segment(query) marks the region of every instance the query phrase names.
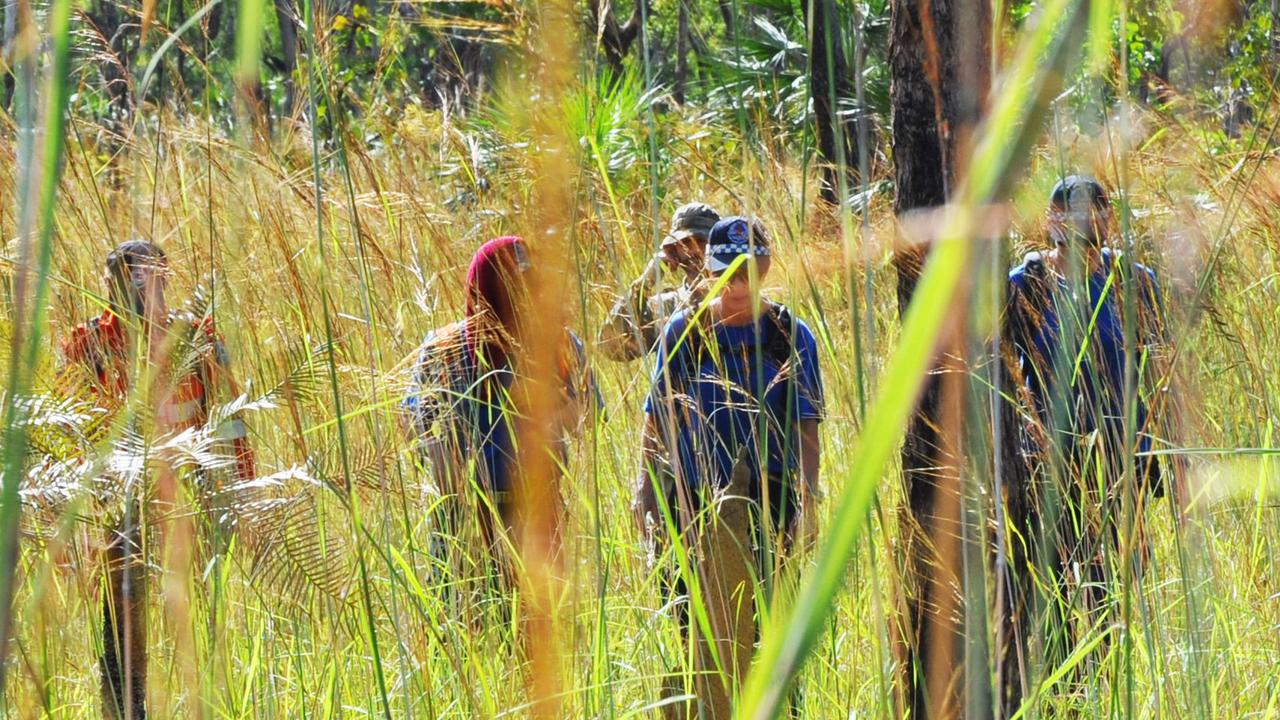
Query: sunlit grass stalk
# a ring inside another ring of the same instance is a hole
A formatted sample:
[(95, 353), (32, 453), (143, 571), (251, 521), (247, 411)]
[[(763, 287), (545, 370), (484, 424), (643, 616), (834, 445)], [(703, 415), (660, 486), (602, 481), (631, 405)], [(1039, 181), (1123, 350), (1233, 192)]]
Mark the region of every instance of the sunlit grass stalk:
[[(65, 135), (64, 119), (71, 91), (70, 70), (70, 0), (54, 0), (49, 16), (50, 35), (53, 44), (40, 171), (36, 173), (34, 146), (34, 107), (26, 105), (21, 115), (28, 123), (22, 135), (27, 141), (25, 173), (20, 171), (18, 182), (32, 188), (39, 177), (39, 212), (34, 237), (30, 226), (20, 228), (22, 255), (17, 278), (17, 313), (3, 418), (4, 446), (3, 485), (0, 489), (0, 695), (4, 694), (13, 605), (14, 583), (19, 556), (19, 531), (21, 508), (18, 494), (27, 454), (27, 431), (18, 402), (28, 393), (44, 347), (43, 337), (50, 268), (53, 256), (54, 216), (61, 174)], [(35, 48), (27, 48), (20, 62), (19, 78), (24, 84), (34, 82)], [(34, 87), (18, 94), (24, 101), (35, 98)], [(19, 207), (21, 217), (29, 217), (27, 207)], [(35, 256), (34, 274), (28, 262)], [(33, 285), (29, 297), (25, 289), (28, 283)], [(23, 201), (30, 202), (31, 196), (23, 192)]]
[(384, 716), (390, 720), (392, 713), (378, 640), (377, 629), (371, 597), (372, 591), (364, 555), (364, 541), (359, 512), (359, 504), (351, 473), (348, 438), (343, 413), (343, 404), (339, 387), (333, 322), (331, 314), (325, 230), (322, 175), (319, 142), (320, 130), (317, 119), (317, 97), (320, 93), (319, 76), (322, 61), (317, 36), (317, 16), (315, 0), (305, 0), (305, 31), (310, 56), (306, 60), (308, 84), (307, 113), (311, 138), (311, 149), (316, 219), (316, 246), (320, 254), (321, 279), (320, 300), (327, 351), (326, 358), (336, 421), (340, 457), (346, 496), (357, 536), (356, 558), (358, 567), (363, 619), (374, 667), (374, 675)]

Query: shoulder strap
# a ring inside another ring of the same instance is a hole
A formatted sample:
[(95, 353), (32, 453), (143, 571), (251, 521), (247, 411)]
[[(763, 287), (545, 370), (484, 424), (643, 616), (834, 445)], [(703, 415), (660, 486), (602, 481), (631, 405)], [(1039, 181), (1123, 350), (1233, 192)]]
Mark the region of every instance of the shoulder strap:
[(1030, 251), (1024, 257), (1024, 262), (1028, 276), (1040, 280), (1047, 278), (1048, 271), (1043, 254), (1038, 251)]
[(789, 310), (782, 304), (768, 301), (767, 313), (770, 318), (765, 327), (764, 346), (765, 356), (780, 366), (791, 360), (793, 348), (793, 335), (795, 319)]
[(709, 311), (704, 311), (699, 315), (695, 307), (686, 314), (686, 326), (688, 330), (683, 342), (683, 347), (676, 351), (678, 356), (683, 358), (682, 363), (691, 374), (697, 374), (697, 368), (701, 361), (702, 354), (706, 347), (706, 335), (710, 328), (710, 316)]

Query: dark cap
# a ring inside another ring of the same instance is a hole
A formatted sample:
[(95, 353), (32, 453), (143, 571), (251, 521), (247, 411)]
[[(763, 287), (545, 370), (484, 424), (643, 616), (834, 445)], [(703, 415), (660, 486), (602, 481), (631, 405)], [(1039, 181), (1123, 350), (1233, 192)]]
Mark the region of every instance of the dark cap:
[(684, 205), (677, 209), (673, 215), (670, 229), (662, 244), (664, 246), (678, 242), (692, 236), (707, 239), (712, 228), (720, 219), (719, 214), (706, 203), (695, 202)]
[(714, 273), (727, 270), (739, 255), (748, 255), (766, 257), (770, 255), (770, 238), (759, 218), (734, 216), (722, 220), (715, 224), (708, 237), (708, 243), (706, 251), (706, 268)]
[(1050, 209), (1055, 211), (1064, 212), (1069, 209), (1069, 205), (1077, 201), (1087, 199), (1095, 209), (1104, 210), (1109, 208), (1110, 203), (1106, 190), (1098, 180), (1090, 176), (1084, 175), (1071, 175), (1062, 179), (1054, 186), (1050, 196)]
[(163, 250), (158, 246), (142, 239), (134, 238), (122, 243), (109, 253), (106, 260), (107, 270), (114, 272), (126, 272), (131, 268), (138, 265), (167, 265), (167, 258)]

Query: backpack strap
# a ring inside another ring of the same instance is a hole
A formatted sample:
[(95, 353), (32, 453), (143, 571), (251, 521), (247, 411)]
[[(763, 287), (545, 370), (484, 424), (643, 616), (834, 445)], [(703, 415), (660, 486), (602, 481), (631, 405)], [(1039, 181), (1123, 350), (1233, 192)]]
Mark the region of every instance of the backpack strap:
[(1043, 254), (1038, 251), (1030, 251), (1024, 257), (1024, 263), (1028, 276), (1042, 281), (1048, 277), (1048, 269)]
[[(766, 320), (763, 327), (762, 348), (764, 357), (780, 367), (791, 359), (793, 352), (793, 335), (795, 324), (795, 318), (788, 308), (781, 304), (766, 300), (765, 316)], [(683, 351), (687, 363), (696, 368), (700, 362), (701, 354), (705, 349), (709, 322), (706, 313), (696, 321), (690, 318), (690, 326)]]
[(1057, 283), (1054, 276), (1054, 271), (1050, 268), (1047, 260), (1042, 252), (1036, 251), (1030, 251), (1024, 257), (1024, 262), (1026, 282), (1023, 294), (1030, 310), (1037, 314), (1043, 313), (1050, 302)]
[(763, 348), (765, 357), (773, 361), (776, 365), (781, 366), (790, 361), (794, 349), (793, 336), (795, 325), (795, 319), (791, 312), (784, 305), (767, 300), (768, 306), (766, 312), (769, 320), (766, 324), (764, 329)]

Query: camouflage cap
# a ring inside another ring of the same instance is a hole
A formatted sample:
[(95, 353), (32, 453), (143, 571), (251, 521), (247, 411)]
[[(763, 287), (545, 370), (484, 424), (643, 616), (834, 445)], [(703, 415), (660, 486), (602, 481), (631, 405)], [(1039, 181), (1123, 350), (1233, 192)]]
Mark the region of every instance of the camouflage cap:
[(678, 242), (690, 236), (696, 236), (705, 240), (708, 236), (711, 229), (720, 218), (719, 214), (707, 204), (693, 201), (678, 208), (673, 215), (670, 230), (662, 242), (664, 246)]
[(1050, 210), (1062, 212), (1071, 209), (1083, 210), (1085, 207), (1074, 207), (1078, 205), (1090, 205), (1094, 208), (1102, 210), (1109, 208), (1109, 197), (1103, 185), (1096, 179), (1087, 175), (1070, 175), (1060, 180), (1053, 188), (1050, 194)]

